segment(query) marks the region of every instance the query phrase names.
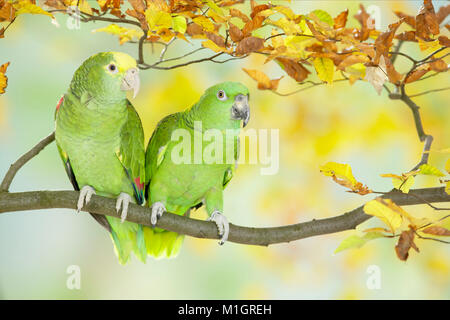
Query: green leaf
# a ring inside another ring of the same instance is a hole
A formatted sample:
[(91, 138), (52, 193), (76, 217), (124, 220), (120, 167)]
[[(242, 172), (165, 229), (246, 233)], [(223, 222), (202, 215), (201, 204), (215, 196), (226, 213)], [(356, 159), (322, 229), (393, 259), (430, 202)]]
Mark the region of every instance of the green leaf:
[(368, 233), (362, 236), (355, 235), (351, 235), (351, 236), (343, 240), (335, 251), (334, 253), (337, 253), (348, 249), (359, 248), (360, 248), (370, 241), (384, 236), (382, 233), (378, 232), (368, 232)]
[(313, 11), (312, 11), (319, 19), (319, 20), (328, 24), (331, 26), (332, 26), (334, 25), (334, 21), (330, 14), (323, 10), (318, 9)]
[(440, 170), (433, 166), (428, 164), (424, 164), (419, 167), (419, 174), (436, 176), (439, 177), (443, 177), (444, 175)]

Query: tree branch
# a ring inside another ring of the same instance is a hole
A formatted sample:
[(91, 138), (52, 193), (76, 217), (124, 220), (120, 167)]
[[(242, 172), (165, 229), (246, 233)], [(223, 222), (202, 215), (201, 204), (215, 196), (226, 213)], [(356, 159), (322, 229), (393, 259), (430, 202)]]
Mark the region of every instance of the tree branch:
[[(372, 217), (363, 213), (363, 205), (353, 210), (341, 215), (330, 218), (316, 220), (285, 226), (266, 228), (250, 228), (230, 224), (229, 241), (242, 244), (267, 246), (273, 244), (289, 242), (314, 236), (329, 234), (352, 229)], [(32, 192), (10, 193), (0, 193), (0, 213), (28, 210), (34, 210), (56, 208), (62, 208), (75, 209), (79, 194), (75, 191), (34, 191)], [(197, 220), (169, 213), (165, 213), (158, 221), (157, 227), (198, 238), (218, 239), (217, 228), (214, 222)], [(446, 194), (443, 187), (439, 188), (431, 188), (410, 190), (410, 194), (405, 194), (398, 191), (389, 192), (381, 197), (392, 199), (397, 205), (410, 205), (421, 204), (424, 200), (431, 203), (436, 202), (450, 202), (450, 195)], [(98, 196), (94, 195), (89, 203), (83, 210), (93, 213), (118, 217), (115, 207), (115, 199)], [(150, 220), (151, 208), (130, 204), (127, 220), (151, 227)], [(413, 196), (418, 194), (423, 200)]]

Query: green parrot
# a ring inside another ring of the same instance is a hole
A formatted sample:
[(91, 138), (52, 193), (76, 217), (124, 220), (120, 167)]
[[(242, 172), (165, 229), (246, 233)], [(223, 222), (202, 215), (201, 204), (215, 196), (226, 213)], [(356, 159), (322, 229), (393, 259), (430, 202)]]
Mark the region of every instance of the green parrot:
[[(181, 215), (189, 215), (190, 209), (205, 205), (210, 221), (216, 222), (221, 246), (228, 239), (229, 225), (227, 218), (223, 214), (223, 190), (231, 179), (239, 156), (239, 132), (242, 120), (244, 128), (249, 121), (250, 111), (248, 102), (249, 92), (245, 86), (237, 82), (225, 82), (209, 88), (195, 105), (185, 111), (169, 115), (162, 119), (158, 124), (151, 137), (146, 150), (146, 168), (145, 179), (147, 205), (151, 207), (151, 224), (154, 226), (165, 211)], [(175, 257), (179, 251), (183, 240), (182, 235), (155, 227), (144, 227), (144, 235), (148, 254), (157, 257)], [(198, 133), (201, 137), (214, 130), (222, 136), (222, 142), (217, 150), (219, 161), (210, 161), (202, 156), (211, 145), (203, 143), (199, 149), (195, 150), (198, 143)], [(191, 160), (180, 163), (177, 154), (181, 154), (180, 142), (173, 137), (187, 135), (188, 149), (185, 154)], [(226, 158), (231, 153), (231, 162)], [(225, 134), (230, 131), (234, 134)]]
[(135, 97), (139, 90), (140, 82), (135, 59), (125, 53), (115, 52), (106, 52), (96, 54), (87, 59), (75, 72), (69, 88), (57, 105), (55, 116), (55, 133), (56, 143), (65, 168), (74, 189), (81, 191), (77, 205), (78, 212), (89, 202), (93, 194), (117, 198), (116, 207), (118, 213), (122, 209), (121, 218), (91, 214), (99, 223), (109, 231), (120, 263), (125, 264), (133, 251), (139, 259), (145, 262), (147, 256), (142, 225), (125, 221), (130, 201), (139, 204), (144, 204), (145, 158), (144, 133), (140, 119), (136, 111), (126, 96), (126, 91), (133, 90)]

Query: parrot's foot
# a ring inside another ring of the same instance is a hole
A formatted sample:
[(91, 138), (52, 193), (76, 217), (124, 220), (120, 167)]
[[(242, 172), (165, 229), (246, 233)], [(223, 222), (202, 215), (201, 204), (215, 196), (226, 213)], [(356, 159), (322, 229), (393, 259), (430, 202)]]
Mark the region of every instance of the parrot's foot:
[(116, 204), (116, 211), (118, 214), (122, 206), (121, 220), (121, 224), (122, 223), (126, 220), (129, 203), (131, 202), (131, 197), (129, 194), (125, 193), (122, 192), (117, 199)]
[(214, 221), (217, 226), (218, 230), (218, 233), (221, 238), (219, 242), (220, 245), (222, 245), (227, 241), (229, 233), (229, 223), (226, 217), (218, 211), (214, 211), (208, 219), (208, 221)]
[(84, 186), (80, 191), (79, 200), (78, 198), (77, 207), (77, 212), (79, 213), (85, 204), (88, 204), (91, 199), (92, 195), (96, 194), (95, 189), (90, 186), (86, 185), (88, 186)]
[(161, 202), (156, 202), (152, 204), (151, 211), (152, 209), (151, 218), (151, 223), (154, 227), (156, 225), (158, 218), (160, 218), (166, 210), (166, 209), (163, 203)]

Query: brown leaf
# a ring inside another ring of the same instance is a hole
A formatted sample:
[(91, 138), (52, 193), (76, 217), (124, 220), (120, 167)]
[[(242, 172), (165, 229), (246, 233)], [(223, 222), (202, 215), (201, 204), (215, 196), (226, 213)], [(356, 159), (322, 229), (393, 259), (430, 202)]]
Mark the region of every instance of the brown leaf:
[(237, 26), (230, 22), (229, 23), (229, 34), (233, 42), (237, 43), (243, 39), (244, 38), (244, 34), (243, 33)]
[(437, 72), (443, 72), (448, 70), (448, 66), (446, 62), (444, 60), (440, 59), (441, 60), (437, 60), (430, 63), (429, 64), (432, 70), (436, 71)]
[(237, 9), (233, 8), (230, 9), (230, 14), (232, 17), (236, 17), (241, 19), (242, 21), (246, 23), (252, 20), (246, 15)]
[(410, 83), (416, 81), (429, 72), (431, 68), (430, 67), (429, 65), (423, 65), (415, 70), (406, 77), (404, 81), (406, 83)]
[(220, 47), (225, 47), (225, 39), (221, 36), (210, 32), (206, 32), (206, 34), (207, 38), (214, 42), (214, 43)]
[(238, 46), (236, 48), (236, 54), (239, 55), (243, 55), (256, 51), (260, 50), (265, 47), (264, 46), (264, 39), (256, 37), (248, 37), (239, 42)]
[(345, 70), (346, 67), (353, 65), (357, 63), (365, 63), (369, 61), (369, 59), (366, 55), (362, 55), (361, 54), (357, 55), (350, 55), (345, 58), (337, 67), (340, 70)]
[(416, 28), (416, 22), (415, 17), (405, 14), (399, 11), (395, 11), (394, 13), (401, 19), (404, 19), (404, 22), (411, 26), (411, 27)]
[(414, 237), (415, 235), (414, 230), (410, 229), (410, 230), (402, 232), (398, 241), (397, 245), (395, 246), (395, 250), (399, 259), (403, 261), (406, 261), (409, 255), (409, 251), (411, 247), (412, 248), (419, 252), (419, 248), (415, 245), (414, 241)]
[(396, 39), (404, 41), (408, 41), (417, 42), (416, 37), (415, 31), (407, 31), (402, 33), (401, 33), (395, 36)]
[(361, 25), (361, 30), (358, 30), (357, 34), (355, 36), (356, 39), (363, 41), (368, 39), (370, 35), (370, 31), (375, 29), (374, 28), (375, 22), (366, 11), (363, 5), (361, 3), (360, 6), (360, 11), (355, 15), (354, 16), (358, 21)]
[(449, 47), (450, 47), (450, 39), (446, 36), (439, 36), (438, 38), (439, 42), (442, 46)]
[(128, 0), (128, 1), (134, 9), (134, 10), (138, 12), (142, 12), (143, 13), (146, 9), (146, 2), (145, 4), (144, 0)]
[(190, 36), (203, 35), (204, 33), (203, 28), (199, 25), (195, 23), (191, 23), (187, 25), (186, 33)]
[(399, 84), (403, 78), (403, 75), (396, 71), (394, 66), (391, 61), (390, 58), (386, 57), (385, 56), (386, 72), (387, 74), (390, 82), (394, 84)]
[(324, 35), (317, 31), (315, 27), (310, 21), (306, 20), (305, 20), (307, 25), (311, 32), (315, 37), (317, 40), (321, 41), (325, 41), (327, 39)]
[(297, 82), (301, 82), (305, 80), (310, 72), (300, 63), (290, 59), (284, 58), (277, 58), (276, 60), (282, 64), (286, 73), (292, 78), (296, 80)]
[(392, 42), (394, 38), (395, 34), (396, 31), (401, 24), (402, 20), (390, 25), (388, 31), (384, 32), (385, 33), (380, 34), (376, 40), (374, 45), (376, 49), (376, 53), (374, 59), (374, 63), (377, 64), (379, 63), (379, 60), (382, 55), (386, 55), (392, 45)]
[(436, 14), (437, 20), (439, 25), (440, 24), (441, 24), (450, 13), (450, 5), (446, 5), (448, 6), (441, 6)]
[(439, 34), (439, 25), (437, 17), (435, 13), (433, 5), (431, 0), (424, 0), (423, 4), (419, 11), (418, 15), (416, 17), (416, 35), (426, 40), (430, 39), (429, 34), (435, 35)]
[(146, 18), (144, 14), (135, 10), (127, 9), (126, 14), (137, 19), (141, 24), (142, 29), (144, 30), (148, 30), (148, 24)]
[(440, 236), (450, 236), (450, 230), (440, 226), (431, 226), (422, 230), (422, 232), (433, 235)]
[(346, 24), (348, 16), (348, 9), (346, 9), (346, 10), (342, 12), (337, 16), (334, 19), (334, 29), (337, 29), (344, 28)]

